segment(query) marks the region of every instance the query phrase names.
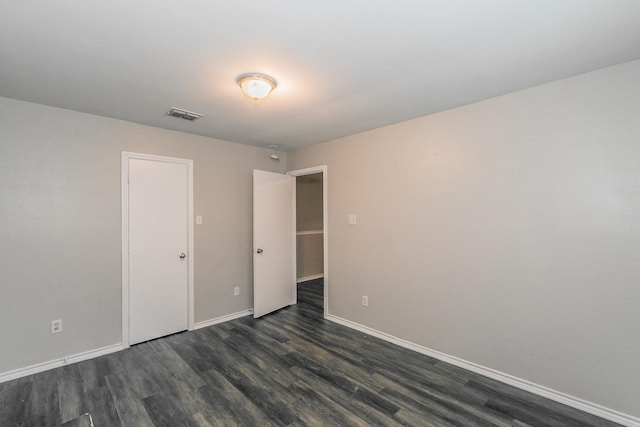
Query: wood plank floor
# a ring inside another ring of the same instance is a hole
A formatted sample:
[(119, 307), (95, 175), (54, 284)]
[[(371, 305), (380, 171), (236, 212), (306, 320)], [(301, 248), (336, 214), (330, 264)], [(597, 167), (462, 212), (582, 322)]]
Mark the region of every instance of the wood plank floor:
[(182, 333), (140, 344), (121, 352), (0, 384), (0, 426), (89, 426), (89, 412), (96, 427), (133, 426), (402, 426), (611, 426), (615, 424), (483, 377), (324, 320), (322, 316), (322, 280), (299, 285), (299, 303), (258, 320), (248, 317), (195, 331)]

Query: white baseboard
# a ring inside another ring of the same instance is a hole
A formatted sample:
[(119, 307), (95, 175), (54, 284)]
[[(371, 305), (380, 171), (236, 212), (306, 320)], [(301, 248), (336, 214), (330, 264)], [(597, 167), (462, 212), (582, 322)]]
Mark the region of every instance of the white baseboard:
[(535, 394), (563, 404), (600, 417), (626, 426), (635, 427), (640, 426), (640, 419), (602, 406), (534, 383), (499, 371), (476, 364), (457, 357), (428, 348), (368, 327), (333, 315), (327, 315), (326, 319), (397, 345), (437, 359), (450, 364)]
[(194, 330), (214, 325), (232, 320), (250, 315), (254, 312), (252, 309), (242, 311), (238, 312), (212, 319), (195, 323), (193, 328)]
[[(120, 344), (108, 346), (76, 354), (53, 360), (36, 364), (2, 373), (0, 373), (0, 383), (35, 374), (48, 370), (90, 359), (123, 350), (127, 347)], [(198, 329), (246, 316), (252, 314), (254, 310), (250, 309), (206, 321), (195, 323), (193, 329)]]
[(0, 383), (42, 372), (51, 369), (101, 356), (119, 351), (123, 349), (122, 344), (117, 344), (108, 346), (72, 355), (66, 357), (44, 362), (2, 373), (0, 373)]
[(322, 273), (319, 274), (302, 277), (297, 279), (297, 283), (305, 282), (306, 281), (313, 280), (317, 279), (324, 278), (324, 274)]

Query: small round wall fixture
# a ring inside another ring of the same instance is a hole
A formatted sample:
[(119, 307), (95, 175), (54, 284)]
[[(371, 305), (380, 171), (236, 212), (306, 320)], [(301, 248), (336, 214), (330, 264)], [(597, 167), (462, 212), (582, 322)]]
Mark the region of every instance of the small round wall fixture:
[(274, 144), (269, 146), (273, 151), (273, 152), (270, 156), (271, 159), (275, 161), (279, 161), (280, 159), (278, 153), (279, 146)]
[(269, 95), (271, 91), (277, 87), (277, 81), (273, 78), (267, 75), (259, 73), (247, 73), (241, 75), (237, 78), (237, 82), (241, 88), (244, 94), (253, 100), (256, 101), (263, 99)]

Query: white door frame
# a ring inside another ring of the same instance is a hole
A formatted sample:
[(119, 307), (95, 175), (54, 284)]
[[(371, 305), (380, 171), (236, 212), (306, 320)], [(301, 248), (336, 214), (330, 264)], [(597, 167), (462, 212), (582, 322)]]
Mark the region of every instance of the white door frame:
[(129, 271), (129, 194), (128, 181), (129, 159), (136, 159), (183, 164), (187, 166), (188, 182), (187, 196), (188, 200), (188, 216), (187, 220), (188, 246), (187, 262), (188, 266), (188, 330), (194, 329), (194, 269), (193, 192), (193, 160), (129, 152), (122, 152), (121, 168), (122, 222), (122, 342), (122, 348), (129, 348)]
[[(312, 167), (288, 172), (287, 174), (296, 177), (318, 173), (322, 173), (323, 177), (323, 247), (324, 301), (324, 318), (327, 318), (329, 311), (328, 303), (329, 277), (328, 237), (329, 236), (328, 217), (328, 177), (326, 164), (320, 166)], [(292, 194), (293, 206), (293, 254), (297, 259), (296, 218), (296, 185), (293, 186)], [(297, 262), (293, 262), (294, 277), (293, 291), (293, 303), (297, 303), (297, 274), (296, 270), (297, 266)]]

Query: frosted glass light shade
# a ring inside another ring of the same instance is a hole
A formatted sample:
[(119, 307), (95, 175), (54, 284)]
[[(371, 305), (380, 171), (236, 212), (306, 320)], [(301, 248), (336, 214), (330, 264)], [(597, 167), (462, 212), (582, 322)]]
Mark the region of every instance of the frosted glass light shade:
[(271, 91), (277, 86), (276, 80), (269, 76), (257, 73), (248, 73), (250, 74), (245, 74), (238, 77), (237, 81), (243, 91), (247, 96), (255, 101), (262, 99), (268, 96)]

